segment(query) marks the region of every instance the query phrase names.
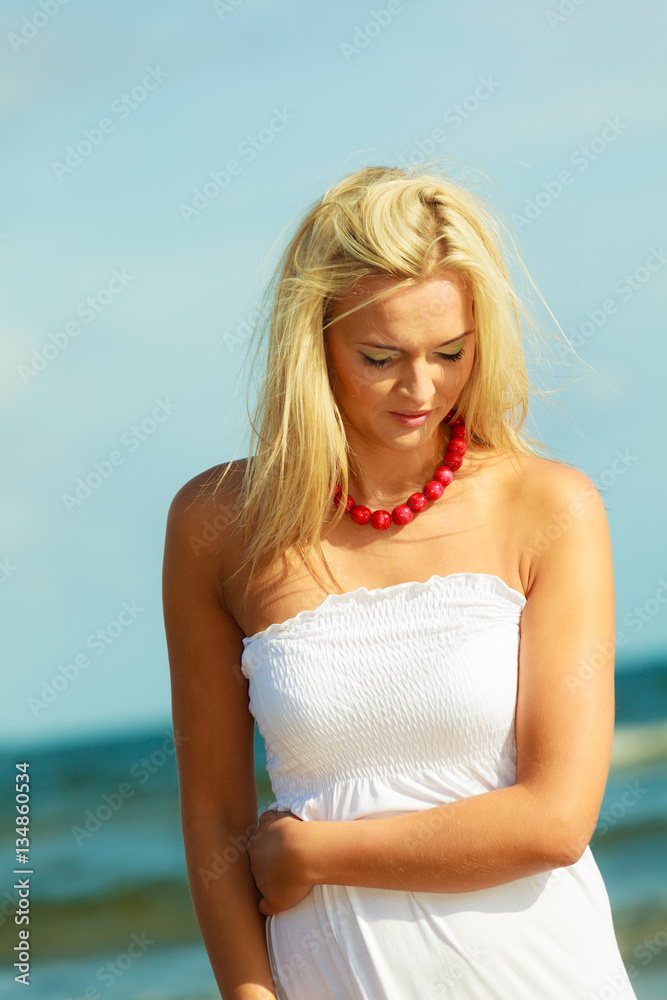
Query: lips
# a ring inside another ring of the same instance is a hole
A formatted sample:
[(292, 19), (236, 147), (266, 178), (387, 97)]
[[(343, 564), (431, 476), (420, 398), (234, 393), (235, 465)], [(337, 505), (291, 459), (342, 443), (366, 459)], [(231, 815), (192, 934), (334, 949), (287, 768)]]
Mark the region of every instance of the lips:
[(405, 412), (389, 411), (389, 415), (393, 416), (394, 420), (405, 427), (412, 428), (422, 427), (426, 422), (432, 411), (411, 411)]
[(415, 417), (428, 415), (432, 411), (390, 411), (398, 415), (410, 417)]

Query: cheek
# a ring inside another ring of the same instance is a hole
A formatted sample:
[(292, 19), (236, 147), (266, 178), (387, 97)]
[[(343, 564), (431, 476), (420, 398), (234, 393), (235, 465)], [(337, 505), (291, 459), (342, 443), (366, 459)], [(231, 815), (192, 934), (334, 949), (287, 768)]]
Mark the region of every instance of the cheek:
[(341, 361), (337, 368), (337, 384), (339, 397), (364, 402), (368, 402), (387, 393), (390, 389), (390, 382), (388, 378), (379, 376), (375, 371), (371, 370), (367, 373), (357, 367)]
[(357, 398), (363, 402), (371, 402), (384, 397), (393, 391), (393, 382), (389, 375), (384, 375), (374, 372), (367, 375), (355, 373), (350, 380), (354, 392)]

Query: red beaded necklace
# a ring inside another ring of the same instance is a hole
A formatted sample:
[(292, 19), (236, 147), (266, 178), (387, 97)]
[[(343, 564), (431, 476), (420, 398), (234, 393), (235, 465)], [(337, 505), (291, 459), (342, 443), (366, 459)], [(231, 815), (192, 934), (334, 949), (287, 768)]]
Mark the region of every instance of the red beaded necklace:
[[(441, 497), (445, 488), (453, 481), (453, 472), (460, 468), (467, 447), (464, 420), (459, 416), (451, 425), (451, 437), (443, 462), (435, 471), (433, 480), (426, 483), (422, 491), (412, 494), (405, 503), (394, 508), (391, 514), (385, 510), (377, 510), (371, 513), (368, 507), (356, 504), (352, 496), (347, 496), (345, 508), (355, 523), (362, 524), (370, 523), (375, 529), (387, 529), (392, 521), (400, 525), (408, 523), (413, 519), (414, 514), (424, 510), (430, 501), (434, 501)], [(341, 503), (342, 488), (336, 484), (333, 500), (336, 507)], [(450, 410), (445, 419), (446, 423), (450, 420), (454, 411)]]

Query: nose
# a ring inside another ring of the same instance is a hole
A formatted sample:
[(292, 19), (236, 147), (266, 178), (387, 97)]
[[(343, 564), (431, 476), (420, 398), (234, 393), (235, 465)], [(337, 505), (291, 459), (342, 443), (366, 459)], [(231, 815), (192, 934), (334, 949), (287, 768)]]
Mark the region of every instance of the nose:
[(415, 401), (419, 401), (419, 405), (424, 409), (429, 409), (429, 402), (433, 397), (435, 387), (430, 365), (423, 359), (411, 362), (406, 362), (402, 365), (398, 380), (398, 392)]

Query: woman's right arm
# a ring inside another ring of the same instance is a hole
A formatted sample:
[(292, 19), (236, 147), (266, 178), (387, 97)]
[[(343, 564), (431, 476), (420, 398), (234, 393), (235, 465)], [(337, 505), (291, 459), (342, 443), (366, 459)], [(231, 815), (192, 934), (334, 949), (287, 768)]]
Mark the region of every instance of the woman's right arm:
[(212, 554), (225, 538), (218, 529), (214, 543), (206, 543), (205, 523), (213, 520), (212, 502), (196, 501), (197, 488), (205, 480), (206, 472), (183, 486), (172, 500), (167, 519), (163, 572), (163, 606), (171, 681), (173, 726), (177, 755), (181, 817), (189, 885), (204, 944), (223, 1000), (277, 1000), (267, 952), (264, 915), (257, 908), (261, 897), (250, 871), (246, 842), (259, 821), (253, 755), (254, 721), (248, 707), (248, 685), (240, 670), (243, 632), (222, 606), (220, 597), (219, 562)]

